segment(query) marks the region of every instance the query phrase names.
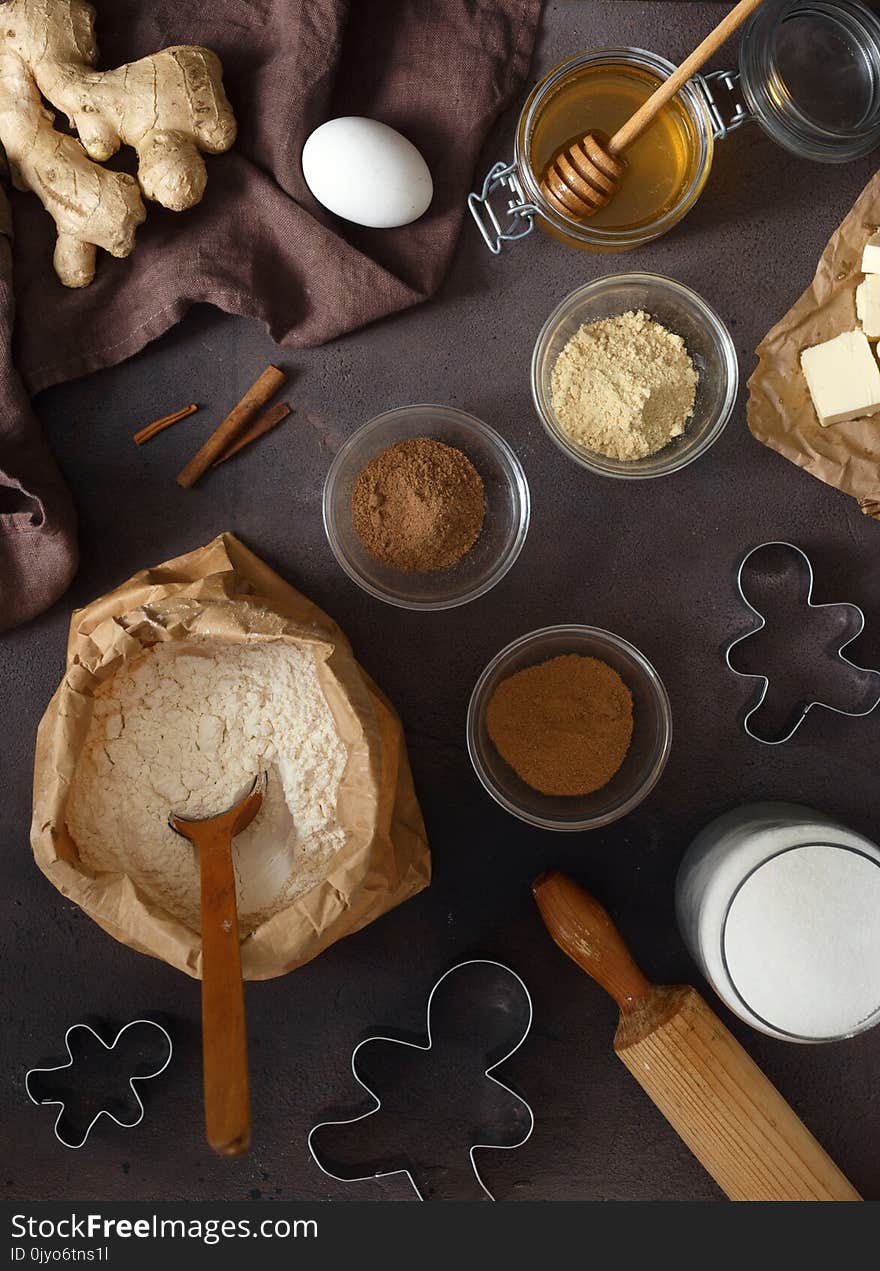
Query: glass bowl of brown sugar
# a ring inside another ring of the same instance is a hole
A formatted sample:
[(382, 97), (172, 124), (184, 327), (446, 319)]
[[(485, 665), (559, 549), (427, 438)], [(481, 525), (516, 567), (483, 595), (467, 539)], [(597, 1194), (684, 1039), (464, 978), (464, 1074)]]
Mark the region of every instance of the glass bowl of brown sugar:
[(509, 812), (528, 823), (555, 831), (584, 831), (604, 826), (628, 814), (649, 794), (662, 774), (671, 749), (672, 721), (669, 699), (660, 677), (648, 659), (627, 640), (597, 627), (561, 624), (528, 633), (502, 649), (485, 668), (472, 693), (467, 718), (467, 746), (476, 774), (490, 795)]
[[(323, 519), (329, 545), (342, 570), (366, 592), (394, 606), (417, 610), (442, 610), (462, 605), (486, 593), (502, 579), (517, 559), (527, 535), (530, 515), (529, 487), (522, 467), (510, 445), (490, 427), (468, 413), (443, 405), (420, 404), (389, 410), (360, 427), (342, 446), (329, 469), (324, 488)], [(481, 491), (481, 519), (474, 519), (474, 490)]]

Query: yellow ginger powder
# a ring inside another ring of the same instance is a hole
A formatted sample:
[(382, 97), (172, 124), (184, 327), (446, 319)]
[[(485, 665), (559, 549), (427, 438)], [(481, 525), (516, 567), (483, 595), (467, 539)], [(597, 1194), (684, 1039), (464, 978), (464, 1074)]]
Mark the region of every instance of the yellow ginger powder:
[(552, 405), (561, 429), (580, 445), (617, 460), (632, 461), (652, 455), (682, 433), (693, 411), (699, 377), (683, 339), (641, 311), (630, 311), (580, 327), (565, 345), (556, 360), (551, 377)]

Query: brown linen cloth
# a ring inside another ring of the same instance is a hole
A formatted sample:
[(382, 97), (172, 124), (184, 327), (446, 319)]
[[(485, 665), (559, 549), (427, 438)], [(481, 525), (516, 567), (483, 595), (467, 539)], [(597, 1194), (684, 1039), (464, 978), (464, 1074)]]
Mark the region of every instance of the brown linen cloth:
[[(240, 132), (234, 151), (208, 160), (209, 181), (200, 206), (180, 215), (151, 204), (132, 257), (116, 261), (100, 252), (96, 279), (87, 289), (67, 290), (57, 282), (51, 266), (55, 226), (31, 194), (13, 194), (15, 329), (11, 352), (12, 292), (6, 239), (0, 239), (0, 630), (39, 613), (65, 589), (77, 564), (72, 506), (29, 407), (26, 394), (119, 362), (174, 325), (196, 301), (263, 320), (276, 342), (311, 347), (428, 298), (436, 289), (451, 257), (481, 144), (495, 118), (513, 100), (527, 73), (542, 0), (211, 0), (96, 0), (100, 67), (115, 66), (174, 43), (204, 44), (218, 52)], [(346, 114), (369, 115), (398, 128), (420, 148), (433, 174), (435, 193), (429, 212), (413, 225), (390, 231), (360, 229), (334, 219), (317, 205), (304, 184), (299, 160), (305, 138), (324, 119)]]

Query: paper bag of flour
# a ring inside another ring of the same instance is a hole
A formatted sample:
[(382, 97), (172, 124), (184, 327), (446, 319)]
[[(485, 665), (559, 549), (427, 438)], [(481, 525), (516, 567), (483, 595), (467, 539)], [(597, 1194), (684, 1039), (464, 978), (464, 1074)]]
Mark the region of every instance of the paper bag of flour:
[[(205, 765), (221, 723), (208, 714), (195, 733), (175, 733), (175, 719), (187, 704), (169, 692), (161, 667), (190, 664), (216, 694), (217, 683), (235, 693), (236, 666), (308, 666), (313, 698), (335, 747), (335, 805), (325, 809), (321, 853), (301, 868), (296, 855), (298, 828), (278, 820), (280, 840), (293, 842), (291, 876), (280, 880), (278, 894), (250, 919), (242, 913), (241, 888), (266, 891), (266, 879), (246, 877), (261, 864), (236, 840), (244, 976), (263, 980), (292, 970), (424, 888), (430, 880), (430, 857), (399, 718), (356, 661), (337, 624), (227, 533), (197, 551), (140, 573), (72, 616), (65, 675), (40, 724), (36, 749), (32, 843), (36, 862), (54, 885), (118, 940), (198, 977), (201, 963), (196, 865), (186, 839), (169, 840), (165, 822), (177, 795), (175, 764), (185, 785), (188, 765)], [(126, 739), (124, 720), (111, 718), (123, 686), (137, 704), (137, 786), (126, 769), (131, 806), (113, 809), (114, 790), (125, 789), (113, 764), (123, 762)], [(135, 814), (152, 817), (143, 837), (156, 859), (145, 861), (126, 840), (140, 828)], [(271, 793), (275, 817), (288, 814), (268, 762), (270, 787), (261, 815), (268, 812)], [(266, 685), (280, 715), (291, 707), (277, 678)], [(242, 721), (227, 715), (227, 728), (251, 729), (244, 704)], [(82, 849), (74, 840), (68, 822), (81, 826)], [(142, 717), (155, 705), (156, 716), (147, 732)]]
[(880, 172), (873, 177), (824, 249), (811, 285), (757, 347), (759, 363), (749, 381), (748, 424), (754, 436), (818, 478), (855, 497), (864, 514), (880, 519), (880, 415), (821, 428), (799, 363), (801, 351), (857, 327), (855, 291), (863, 276), (860, 267), (863, 245), (880, 224)]

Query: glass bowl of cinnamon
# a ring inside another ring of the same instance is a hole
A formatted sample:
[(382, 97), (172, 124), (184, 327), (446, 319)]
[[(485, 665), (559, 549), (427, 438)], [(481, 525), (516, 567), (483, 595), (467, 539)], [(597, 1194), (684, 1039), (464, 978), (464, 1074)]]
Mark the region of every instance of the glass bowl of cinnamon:
[(389, 410), (360, 427), (342, 446), (329, 469), (324, 488), (323, 519), (329, 545), (344, 573), (367, 592), (391, 605), (416, 610), (442, 610), (462, 605), (488, 592), (511, 568), (525, 543), (530, 517), (529, 487), (522, 467), (510, 445), (488, 425), (465, 412), (443, 405), (419, 404)]
[(659, 675), (645, 656), (625, 639), (594, 626), (560, 625), (529, 632), (502, 649), (485, 668), (472, 693), (467, 718), (467, 744), (473, 767), (486, 790), (506, 811), (535, 826), (558, 831), (584, 831), (604, 826), (626, 815), (645, 799), (661, 776), (671, 750), (672, 720), (669, 699)]

